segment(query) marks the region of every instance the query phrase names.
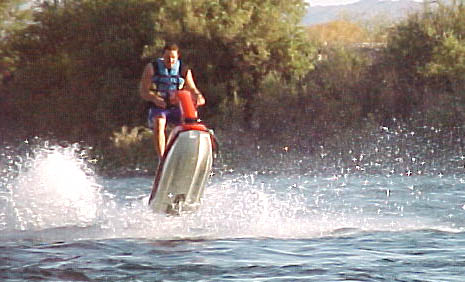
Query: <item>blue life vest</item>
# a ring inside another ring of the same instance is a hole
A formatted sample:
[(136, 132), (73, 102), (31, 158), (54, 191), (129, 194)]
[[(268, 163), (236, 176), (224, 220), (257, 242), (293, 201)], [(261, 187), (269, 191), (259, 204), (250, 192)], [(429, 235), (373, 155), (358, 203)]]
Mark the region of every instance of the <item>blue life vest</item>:
[(159, 58), (154, 62), (152, 63), (154, 68), (154, 75), (152, 78), (152, 82), (155, 83), (157, 87), (157, 91), (161, 92), (164, 96), (168, 95), (168, 92), (173, 91), (180, 89), (183, 85), (185, 80), (181, 75), (181, 62), (179, 59), (170, 70), (165, 66), (163, 58)]

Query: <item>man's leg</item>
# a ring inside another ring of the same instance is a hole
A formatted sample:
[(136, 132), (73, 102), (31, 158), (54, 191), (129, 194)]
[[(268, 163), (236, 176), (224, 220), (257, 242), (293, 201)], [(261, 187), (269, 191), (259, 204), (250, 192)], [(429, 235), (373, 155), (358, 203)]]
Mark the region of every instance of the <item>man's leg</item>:
[(163, 116), (156, 116), (158, 117), (154, 117), (154, 141), (155, 149), (160, 159), (163, 155), (165, 150), (166, 142), (165, 134), (166, 122), (166, 118)]

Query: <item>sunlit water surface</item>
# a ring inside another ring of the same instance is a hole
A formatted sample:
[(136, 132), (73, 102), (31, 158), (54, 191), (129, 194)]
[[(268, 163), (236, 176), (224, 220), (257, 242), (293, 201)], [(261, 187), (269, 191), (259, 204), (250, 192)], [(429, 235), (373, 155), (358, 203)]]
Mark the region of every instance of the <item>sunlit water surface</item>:
[(107, 281), (321, 281), (463, 281), (465, 274), (465, 178), (461, 143), (453, 137), (443, 144), (436, 141), (437, 130), (429, 128), (434, 134), (425, 139), (414, 132), (382, 128), (362, 144), (353, 143), (339, 151), (323, 147), (315, 156), (282, 156), (282, 163), (271, 165), (264, 162), (262, 170), (239, 172), (229, 169), (217, 169), (207, 188), (199, 211), (177, 217), (155, 214), (148, 209), (147, 202), (152, 182), (152, 177), (104, 178), (95, 174), (78, 145), (63, 147), (44, 144), (24, 153), (7, 147), (1, 152), (0, 173), (0, 280)]

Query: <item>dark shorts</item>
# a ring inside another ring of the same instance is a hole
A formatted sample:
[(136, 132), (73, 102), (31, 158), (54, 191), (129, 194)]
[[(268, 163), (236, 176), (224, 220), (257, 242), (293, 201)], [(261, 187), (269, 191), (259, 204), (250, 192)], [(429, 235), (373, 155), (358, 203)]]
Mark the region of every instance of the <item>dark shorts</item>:
[(149, 128), (154, 128), (154, 118), (157, 117), (161, 116), (165, 117), (168, 123), (177, 124), (181, 123), (181, 112), (179, 108), (180, 107), (174, 107), (167, 109), (163, 109), (152, 106), (149, 108), (148, 119), (148, 124)]

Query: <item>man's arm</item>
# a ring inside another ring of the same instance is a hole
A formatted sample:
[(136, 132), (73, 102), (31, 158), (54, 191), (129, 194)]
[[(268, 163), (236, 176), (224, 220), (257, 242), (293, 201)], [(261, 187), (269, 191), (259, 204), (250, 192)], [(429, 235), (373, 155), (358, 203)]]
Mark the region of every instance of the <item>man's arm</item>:
[(152, 102), (159, 107), (164, 108), (166, 108), (166, 104), (162, 97), (161, 96), (156, 94), (156, 92), (151, 90), (152, 82), (152, 77), (154, 74), (153, 66), (150, 62), (149, 64), (147, 64), (142, 75), (142, 76), (139, 87), (139, 91), (140, 95), (143, 99), (147, 101)]
[(184, 84), (184, 89), (189, 90), (193, 95), (194, 102), (195, 102), (197, 106), (201, 106), (205, 104), (205, 98), (197, 88), (194, 81), (192, 73), (190, 69), (188, 69), (185, 78), (186, 76), (185, 86)]

